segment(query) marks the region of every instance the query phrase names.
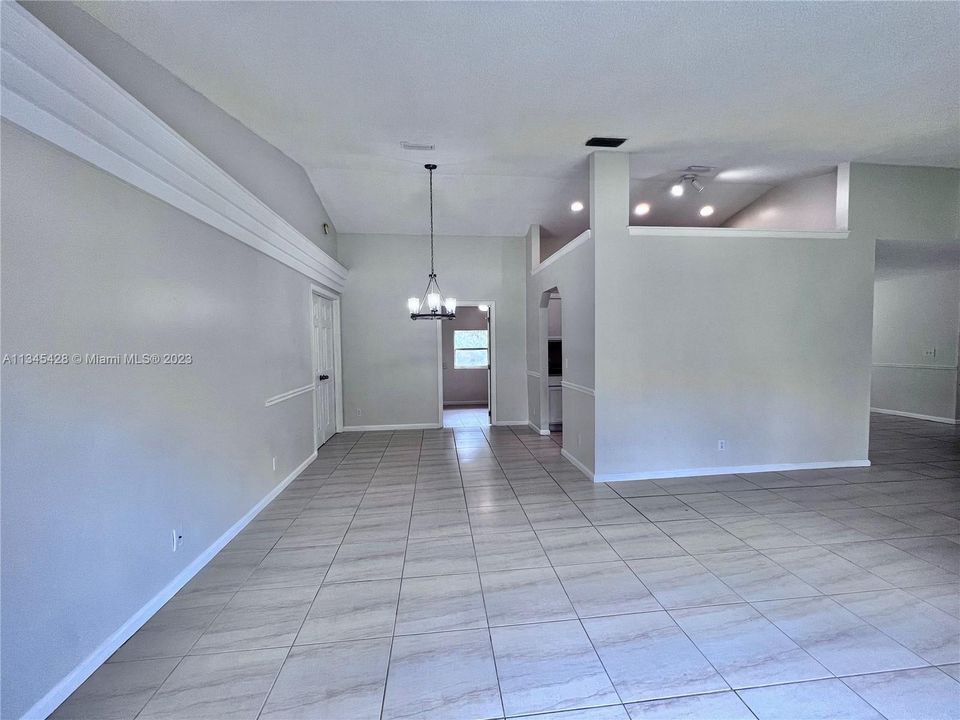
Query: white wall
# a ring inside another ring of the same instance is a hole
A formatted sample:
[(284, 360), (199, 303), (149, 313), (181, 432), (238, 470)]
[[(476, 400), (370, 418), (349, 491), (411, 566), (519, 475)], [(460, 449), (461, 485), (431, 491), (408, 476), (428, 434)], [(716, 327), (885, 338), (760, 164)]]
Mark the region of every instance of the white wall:
[[(342, 299), (344, 425), (349, 426), (438, 425), (437, 321), (410, 321), (406, 298), (423, 293), (429, 269), (429, 238), (424, 236), (362, 235), (339, 235), (340, 260), (351, 268)], [(527, 422), (524, 398), (524, 269), (523, 238), (461, 237), (437, 237), (436, 242), (436, 268), (443, 291), (462, 300), (495, 301), (496, 342), (497, 422)]]
[[(337, 258), (337, 241), (336, 230), (302, 167), (224, 111), (70, 2), (44, 2), (23, 2), (24, 7), (224, 170), (332, 257)], [(328, 226), (329, 235), (324, 233), (324, 223)]]
[(455, 368), (454, 337), (454, 330), (481, 330), (487, 328), (487, 314), (474, 306), (458, 306), (455, 320), (441, 322), (443, 350), (443, 393), (444, 403), (453, 405), (462, 404), (486, 405), (488, 396), (486, 368)]
[[(736, 467), (790, 464), (863, 462), (867, 459), (873, 244), (829, 237), (822, 239), (763, 231), (636, 228), (640, 232), (607, 247), (613, 262), (597, 266), (597, 276), (631, 300), (597, 309), (597, 333), (611, 349), (597, 401), (597, 467), (598, 478), (624, 478), (684, 471), (706, 474)], [(718, 451), (718, 440), (726, 441), (726, 450)]]
[(825, 174), (794, 180), (773, 188), (723, 223), (723, 227), (758, 229), (820, 230), (834, 230), (836, 225), (837, 173), (835, 170)]
[[(2, 371), (2, 673), (3, 717), (18, 718), (131, 617), (312, 453), (312, 405), (309, 393), (266, 408), (265, 399), (311, 382), (309, 280), (270, 258), (5, 122), (2, 127), (2, 344), (4, 353), (191, 353), (194, 363), (183, 366), (3, 366)], [(186, 542), (178, 553), (170, 551), (171, 530), (181, 523)]]
[(527, 290), (526, 348), (527, 356), (526, 368), (534, 374), (527, 376), (527, 401), (530, 420), (538, 429), (548, 429), (548, 408), (543, 383), (547, 375), (546, 354), (541, 352), (540, 321), (541, 299), (544, 292), (556, 287), (562, 299), (563, 382), (577, 387), (564, 386), (562, 392), (564, 435), (564, 450), (590, 471), (594, 468), (594, 364), (594, 244), (589, 234), (580, 236), (542, 266), (534, 262), (539, 256), (539, 227), (533, 226), (526, 236)]

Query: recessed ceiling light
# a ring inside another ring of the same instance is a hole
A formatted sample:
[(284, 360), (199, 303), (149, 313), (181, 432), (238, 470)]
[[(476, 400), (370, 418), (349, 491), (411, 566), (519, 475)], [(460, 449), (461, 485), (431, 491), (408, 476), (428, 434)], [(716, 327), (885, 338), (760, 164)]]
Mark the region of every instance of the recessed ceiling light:
[(650, 212), (651, 208), (650, 204), (645, 202), (641, 202), (635, 207), (634, 211), (636, 215), (642, 216), (647, 214)]
[(681, 197), (684, 193), (684, 189), (681, 181), (675, 184), (670, 188), (670, 192), (672, 196), (677, 197)]
[(699, 214), (703, 217), (709, 217), (714, 213), (715, 209), (712, 205), (705, 205), (700, 209)]
[(570, 207), (571, 211), (576, 213), (581, 212), (584, 208), (584, 204), (580, 201), (574, 201)]

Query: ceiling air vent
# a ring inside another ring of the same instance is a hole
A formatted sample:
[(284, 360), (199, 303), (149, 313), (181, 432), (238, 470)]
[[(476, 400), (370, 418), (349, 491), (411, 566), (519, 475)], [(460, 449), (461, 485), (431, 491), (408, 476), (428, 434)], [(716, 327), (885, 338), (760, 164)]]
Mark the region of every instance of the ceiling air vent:
[(584, 144), (588, 147), (597, 147), (616, 148), (623, 144), (628, 139), (624, 138), (602, 137), (592, 137)]
[(431, 151), (435, 150), (435, 144), (418, 143), (414, 143), (403, 141), (401, 144), (402, 149), (410, 151)]

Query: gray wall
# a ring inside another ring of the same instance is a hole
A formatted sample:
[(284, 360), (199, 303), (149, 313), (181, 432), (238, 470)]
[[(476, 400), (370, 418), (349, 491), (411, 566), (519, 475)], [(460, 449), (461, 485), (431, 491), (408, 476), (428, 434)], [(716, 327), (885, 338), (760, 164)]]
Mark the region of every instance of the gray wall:
[[(63, 352), (67, 353), (180, 352), (194, 356), (189, 366), (6, 366), (2, 368), (2, 673), (3, 717), (19, 717), (154, 596), (312, 453), (312, 396), (306, 394), (265, 409), (265, 399), (311, 382), (309, 280), (274, 260), (5, 122), (2, 127), (2, 344), (4, 353)], [(171, 529), (181, 524), (186, 541), (178, 553), (171, 552)]]
[[(957, 313), (955, 293), (950, 287), (956, 279), (939, 274), (951, 270), (949, 266), (924, 265), (911, 260), (911, 252), (901, 253), (888, 265), (883, 264), (883, 247), (904, 246), (913, 241), (948, 241), (960, 238), (960, 170), (952, 169), (851, 163), (849, 174), (849, 225), (852, 237), (861, 242), (876, 243), (881, 265), (877, 267), (876, 310), (874, 321), (874, 363), (956, 365), (956, 347), (946, 339)], [(933, 370), (922, 368), (894, 368), (875, 366), (873, 372), (872, 403), (874, 407), (949, 418), (956, 403), (956, 374), (950, 370)], [(921, 348), (935, 342), (941, 356), (932, 361), (922, 357)], [(912, 251), (914, 258), (921, 258), (926, 252), (917, 244)], [(926, 273), (926, 280), (913, 276)]]
[(723, 223), (723, 227), (761, 229), (818, 230), (832, 230), (836, 228), (837, 171), (833, 171), (816, 176), (794, 180), (773, 188)]
[(443, 398), (445, 404), (461, 404), (486, 405), (488, 396), (487, 379), (487, 368), (456, 368), (454, 353), (454, 330), (478, 330), (487, 328), (487, 315), (476, 307), (460, 306), (456, 312), (457, 317), (451, 321), (444, 321), (441, 326), (443, 349)]
[[(613, 287), (632, 287), (630, 302), (608, 305), (598, 316), (597, 334), (619, 339), (597, 395), (597, 437), (597, 472), (602, 475), (777, 464), (861, 461), (867, 458), (873, 245), (859, 241), (765, 236), (739, 237), (717, 230), (715, 236), (632, 236), (608, 249), (616, 262), (597, 267), (597, 276)], [(726, 440), (726, 450), (718, 451), (718, 440)]]
[[(332, 257), (337, 258), (337, 239), (335, 229), (303, 168), (186, 84), (70, 2), (24, 2), (23, 6), (219, 166)], [(329, 226), (329, 234), (324, 234), (324, 223)]]
[[(422, 236), (342, 234), (339, 239), (340, 260), (351, 268), (342, 299), (342, 369), (345, 426), (438, 424), (438, 342), (436, 321), (410, 321), (406, 298), (422, 294), (429, 269), (429, 238)], [(436, 242), (436, 268), (443, 291), (461, 300), (495, 301), (496, 342), (497, 418), (500, 422), (527, 422), (524, 394), (524, 267), (522, 238), (464, 237), (437, 237)]]

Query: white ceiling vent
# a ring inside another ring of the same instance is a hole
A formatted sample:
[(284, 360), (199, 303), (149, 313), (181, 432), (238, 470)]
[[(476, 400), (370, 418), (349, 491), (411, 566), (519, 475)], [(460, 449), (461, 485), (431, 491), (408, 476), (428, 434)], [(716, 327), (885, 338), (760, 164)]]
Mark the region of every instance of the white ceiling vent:
[(400, 146), (405, 150), (412, 151), (431, 151), (435, 150), (435, 144), (418, 143), (414, 143), (403, 141)]

